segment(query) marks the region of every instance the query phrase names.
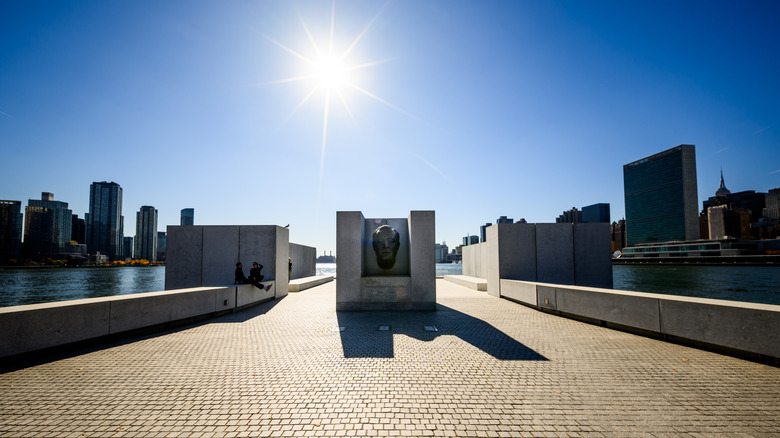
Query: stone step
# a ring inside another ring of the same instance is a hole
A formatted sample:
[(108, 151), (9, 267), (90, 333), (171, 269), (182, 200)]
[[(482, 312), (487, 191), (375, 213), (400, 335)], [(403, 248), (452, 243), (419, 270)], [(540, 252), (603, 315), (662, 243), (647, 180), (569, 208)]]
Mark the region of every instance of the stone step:
[(487, 283), (486, 279), (475, 277), (463, 275), (445, 275), (442, 279), (479, 291), (487, 291)]
[(332, 281), (334, 277), (332, 276), (311, 276), (295, 279), (289, 280), (288, 291), (291, 292), (299, 292), (312, 287)]

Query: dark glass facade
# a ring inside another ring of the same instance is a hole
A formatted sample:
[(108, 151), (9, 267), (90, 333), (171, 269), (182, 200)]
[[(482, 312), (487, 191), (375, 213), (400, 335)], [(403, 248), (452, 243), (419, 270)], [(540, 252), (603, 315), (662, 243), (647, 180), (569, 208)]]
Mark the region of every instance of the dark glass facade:
[(157, 226), (158, 212), (153, 206), (142, 206), (136, 216), (136, 234), (134, 242), (135, 246), (134, 251), (134, 255), (136, 259), (144, 259), (150, 261), (157, 261)]
[(194, 225), (194, 208), (186, 208), (181, 210), (180, 225), (185, 226), (190, 226)]
[(132, 237), (126, 236), (124, 237), (123, 238), (123, 255), (126, 259), (128, 258), (133, 259), (134, 257), (134, 251), (133, 244), (134, 238)]
[(37, 261), (42, 258), (60, 258), (66, 253), (71, 237), (72, 212), (66, 202), (54, 201), (49, 193), (44, 193), (46, 199), (38, 200), (30, 199), (25, 210), (25, 225), (23, 250), (25, 256)]
[(108, 256), (110, 260), (122, 260), (123, 250), (122, 246), (123, 228), (122, 205), (122, 189), (116, 182), (95, 182), (90, 185), (90, 195), (89, 212), (86, 216), (86, 243), (91, 254), (100, 253)]
[(623, 166), (624, 174), (627, 244), (631, 246), (640, 243), (679, 240), (692, 240), (699, 237), (695, 158), (694, 145), (681, 145), (676, 147)]
[(583, 207), (581, 213), (582, 222), (588, 223), (605, 222), (610, 223), (610, 204), (606, 203), (599, 203)]
[(21, 211), (21, 201), (0, 200), (0, 262), (6, 262), (12, 259), (18, 259), (21, 255), (21, 241), (23, 217)]
[(166, 257), (167, 240), (167, 236), (166, 232), (157, 231), (157, 254), (156, 261), (161, 262), (165, 261)]
[(80, 219), (77, 215), (72, 215), (71, 228), (71, 241), (74, 241), (80, 244), (85, 244), (85, 223), (84, 219)]

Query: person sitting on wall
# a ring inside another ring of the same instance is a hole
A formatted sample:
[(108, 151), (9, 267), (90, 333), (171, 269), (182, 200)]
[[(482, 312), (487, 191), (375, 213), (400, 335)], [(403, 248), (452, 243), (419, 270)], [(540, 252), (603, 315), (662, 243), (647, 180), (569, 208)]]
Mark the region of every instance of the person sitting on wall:
[(253, 262), (253, 266), (250, 270), (249, 282), (255, 286), (266, 291), (270, 289), (271, 285), (262, 285), (261, 282), (265, 276), (260, 273), (263, 266), (257, 263), (258, 262)]
[(243, 267), (241, 262), (236, 263), (235, 277), (234, 284), (250, 284), (250, 280), (246, 278), (243, 272)]

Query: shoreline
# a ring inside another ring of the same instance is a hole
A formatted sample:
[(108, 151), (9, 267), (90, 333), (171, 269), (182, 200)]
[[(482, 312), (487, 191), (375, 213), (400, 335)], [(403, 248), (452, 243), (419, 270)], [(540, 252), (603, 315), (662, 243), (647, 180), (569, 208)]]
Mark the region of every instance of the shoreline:
[(690, 257), (668, 258), (624, 258), (612, 259), (612, 265), (691, 265), (714, 266), (780, 266), (780, 256), (776, 255), (764, 256), (730, 256), (708, 257)]
[(32, 265), (4, 265), (0, 266), (0, 270), (21, 269), (61, 269), (84, 268), (113, 268), (136, 267), (144, 267), (144, 268), (165, 266), (164, 262), (159, 264), (150, 264), (146, 265), (140, 264), (133, 264), (113, 265), (109, 264), (105, 265)]

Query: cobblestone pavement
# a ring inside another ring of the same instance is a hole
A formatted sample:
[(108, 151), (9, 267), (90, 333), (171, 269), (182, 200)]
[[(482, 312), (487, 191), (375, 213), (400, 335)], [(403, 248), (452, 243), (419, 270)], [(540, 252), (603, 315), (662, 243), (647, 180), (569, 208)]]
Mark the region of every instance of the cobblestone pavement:
[[(139, 337), (0, 375), (0, 436), (102, 437), (429, 436), (545, 437), (550, 436), (780, 436), (780, 369), (768, 366), (628, 334), (543, 313), (437, 279), (438, 312), (397, 312), (335, 313), (335, 282), (255, 307), (156, 336)], [(426, 331), (424, 326), (434, 326), (439, 331)]]

